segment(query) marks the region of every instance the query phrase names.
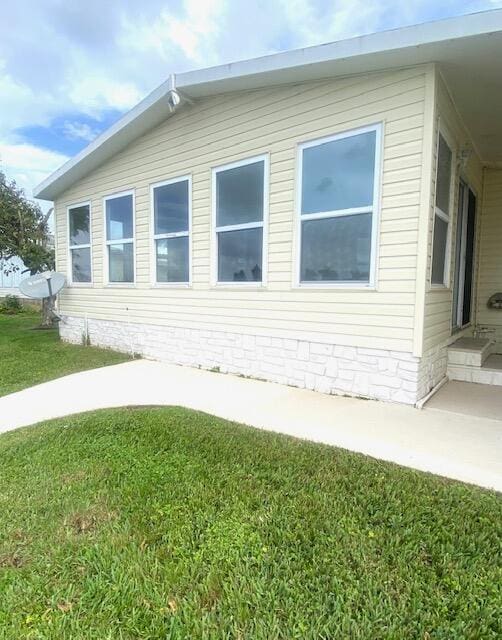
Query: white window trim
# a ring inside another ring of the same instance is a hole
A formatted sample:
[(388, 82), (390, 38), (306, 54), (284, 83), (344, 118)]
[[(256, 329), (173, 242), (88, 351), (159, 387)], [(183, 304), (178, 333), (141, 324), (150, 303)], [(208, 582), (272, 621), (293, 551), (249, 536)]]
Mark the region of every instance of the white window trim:
[[(150, 262), (151, 278), (151, 285), (156, 288), (187, 288), (192, 286), (192, 175), (190, 174), (150, 184), (150, 213), (151, 243), (150, 248), (151, 258)], [(184, 181), (188, 181), (188, 230), (185, 232), (178, 232), (162, 234), (155, 234), (155, 209), (154, 190), (159, 187), (177, 183)], [(188, 257), (188, 282), (157, 282), (156, 247), (156, 240), (161, 239), (174, 238), (177, 237), (188, 237), (189, 248)]]
[[(92, 235), (92, 211), (91, 200), (74, 204), (68, 205), (66, 213), (67, 229), (67, 277), (69, 286), (83, 288), (93, 286), (93, 258)], [(89, 207), (89, 243), (77, 245), (71, 245), (70, 238), (70, 210), (85, 206)], [(90, 282), (73, 282), (73, 275), (72, 251), (76, 249), (84, 249), (89, 247), (90, 251), (90, 256), (91, 278)]]
[[(136, 282), (136, 262), (135, 239), (135, 189), (131, 189), (125, 191), (114, 193), (103, 197), (103, 217), (104, 257), (103, 261), (104, 269), (104, 282), (106, 287), (130, 288), (135, 286)], [(107, 201), (122, 197), (132, 195), (132, 216), (133, 236), (129, 238), (111, 240), (107, 240), (106, 207)], [(109, 279), (109, 263), (108, 246), (118, 244), (128, 244), (133, 243), (133, 282), (111, 282)]]
[[(211, 264), (211, 283), (213, 287), (246, 288), (256, 288), (261, 289), (267, 286), (268, 268), (268, 236), (269, 202), (270, 167), (269, 154), (263, 154), (239, 161), (212, 168), (212, 199)], [(217, 174), (224, 171), (256, 163), (264, 161), (263, 196), (263, 221), (217, 227), (216, 195)], [(228, 231), (234, 231), (254, 228), (262, 228), (262, 280), (258, 282), (252, 281), (235, 282), (218, 280), (218, 233)]]
[[(436, 164), (434, 197), (431, 245), (429, 272), (429, 285), (432, 290), (448, 290), (452, 287), (451, 278), (452, 222), (452, 214), (455, 197), (454, 189), (456, 174), (456, 149), (453, 139), (444, 125), (439, 121), (436, 136)], [(451, 151), (451, 167), (449, 197), (449, 211), (445, 212), (436, 205), (437, 179), (439, 163), (439, 140), (440, 134), (443, 138)], [(445, 252), (443, 283), (432, 283), (432, 276), (433, 253), (436, 216), (440, 218), (447, 223), (447, 234)]]
[[(383, 156), (382, 148), (383, 138), (383, 123), (381, 122), (298, 144), (297, 151), (296, 190), (295, 198), (296, 202), (296, 222), (293, 263), (294, 271), (293, 288), (310, 289), (363, 289), (377, 290), (378, 241), (380, 224), (381, 200), (381, 191)], [(303, 150), (330, 142), (366, 133), (374, 130), (376, 134), (375, 147), (375, 166), (372, 204), (368, 206), (308, 214), (301, 214), (303, 162)], [(372, 212), (372, 231), (370, 251), (370, 273), (368, 282), (340, 281), (325, 281), (301, 282), (301, 255), (302, 221), (342, 217)]]

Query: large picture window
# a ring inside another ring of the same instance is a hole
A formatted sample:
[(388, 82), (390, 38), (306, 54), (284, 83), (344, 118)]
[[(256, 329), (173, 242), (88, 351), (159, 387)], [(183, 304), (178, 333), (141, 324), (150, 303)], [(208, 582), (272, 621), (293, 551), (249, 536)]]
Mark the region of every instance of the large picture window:
[(69, 268), (70, 280), (72, 284), (83, 284), (92, 282), (91, 248), (90, 213), (90, 203), (84, 203), (68, 207), (69, 258), (70, 263)]
[(435, 202), (435, 207), (432, 254), (431, 281), (432, 285), (446, 285), (448, 268), (447, 258), (449, 238), (452, 171), (452, 152), (443, 135), (439, 132), (438, 139)]
[(300, 245), (299, 280), (301, 284), (331, 284), (368, 285), (374, 283), (375, 259), (376, 220), (378, 206), (380, 127), (375, 126), (300, 145)]
[(108, 270), (108, 283), (133, 283), (135, 278), (134, 259), (134, 199), (132, 191), (104, 198), (106, 243)]
[(190, 178), (185, 177), (157, 184), (152, 186), (154, 260), (155, 283), (175, 284), (190, 283), (190, 250), (189, 235), (191, 214), (190, 209), (191, 192)]
[(213, 171), (214, 207), (216, 255), (216, 279), (218, 283), (261, 283), (265, 280), (264, 267), (264, 225), (267, 214), (268, 188), (268, 157), (259, 157), (218, 168)]

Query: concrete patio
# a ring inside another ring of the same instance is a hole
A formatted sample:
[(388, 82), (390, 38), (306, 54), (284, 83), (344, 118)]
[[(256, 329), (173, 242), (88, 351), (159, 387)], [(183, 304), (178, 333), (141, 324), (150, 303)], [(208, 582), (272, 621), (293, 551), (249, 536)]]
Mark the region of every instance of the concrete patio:
[[(402, 405), (335, 396), (264, 382), (145, 360), (139, 360), (74, 374), (0, 398), (0, 433), (44, 420), (102, 408), (132, 405), (180, 405), (257, 427), (344, 448), (420, 470), (502, 491), (502, 424), (500, 408), (471, 413), (459, 403), (458, 396), (468, 398), (465, 390), (455, 391), (456, 387), (447, 386), (422, 410)], [(479, 397), (479, 407), (489, 404), (481, 397), (487, 390), (481, 390)]]
[[(429, 401), (426, 405), (427, 410), (436, 410), (476, 417), (502, 421), (502, 387), (452, 380), (443, 386)], [(502, 356), (489, 356), (495, 359), (502, 358)]]

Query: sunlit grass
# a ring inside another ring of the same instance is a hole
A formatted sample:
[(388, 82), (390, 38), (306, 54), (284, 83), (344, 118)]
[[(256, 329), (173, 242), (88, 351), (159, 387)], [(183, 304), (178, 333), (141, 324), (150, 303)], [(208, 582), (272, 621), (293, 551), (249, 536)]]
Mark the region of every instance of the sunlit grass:
[(502, 509), (499, 495), (326, 446), (314, 444), (256, 430), (181, 408), (146, 408), (102, 411), (71, 417), (0, 435), (0, 638), (87, 639), (243, 639), (253, 640), (298, 639), (412, 639), (500, 638)]
[(72, 345), (60, 341), (57, 329), (49, 330), (38, 330), (37, 326), (41, 323), (39, 314), (29, 312), (15, 315), (0, 314), (0, 396), (17, 391), (30, 386), (68, 374), (101, 366), (120, 363), (128, 359), (128, 356), (109, 350), (79, 345)]

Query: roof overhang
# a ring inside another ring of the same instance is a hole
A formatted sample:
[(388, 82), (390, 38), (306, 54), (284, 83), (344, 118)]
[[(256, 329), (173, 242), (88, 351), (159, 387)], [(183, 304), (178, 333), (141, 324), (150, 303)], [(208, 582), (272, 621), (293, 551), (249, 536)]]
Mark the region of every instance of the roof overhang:
[(502, 43), (502, 10), (493, 10), (359, 37), (346, 40), (178, 74), (164, 83), (78, 154), (51, 175), (35, 189), (34, 194), (37, 198), (52, 200), (80, 179), (172, 114), (168, 98), (174, 84), (184, 97), (195, 99), (216, 94), (319, 79), (380, 71), (437, 62), (457, 107), (483, 161), (493, 163), (502, 161)]

